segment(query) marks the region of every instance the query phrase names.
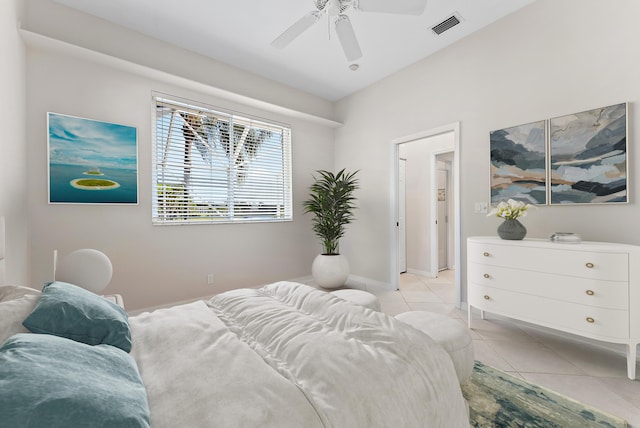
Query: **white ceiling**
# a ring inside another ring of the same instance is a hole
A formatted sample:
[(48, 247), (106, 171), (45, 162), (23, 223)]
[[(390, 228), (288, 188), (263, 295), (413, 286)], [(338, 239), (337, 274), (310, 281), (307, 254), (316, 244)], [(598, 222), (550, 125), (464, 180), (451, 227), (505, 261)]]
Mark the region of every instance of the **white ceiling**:
[[(417, 16), (372, 13), (351, 9), (347, 11), (363, 52), (358, 71), (351, 71), (334, 31), (330, 27), (326, 16), (281, 51), (269, 44), (287, 28), (308, 12), (315, 10), (314, 1), (308, 0), (55, 0), (60, 3), (113, 22), (136, 31), (333, 101), (357, 91), (445, 47), (535, 0), (428, 0), (424, 14)], [(432, 27), (455, 13), (464, 21), (438, 37), (431, 31)]]

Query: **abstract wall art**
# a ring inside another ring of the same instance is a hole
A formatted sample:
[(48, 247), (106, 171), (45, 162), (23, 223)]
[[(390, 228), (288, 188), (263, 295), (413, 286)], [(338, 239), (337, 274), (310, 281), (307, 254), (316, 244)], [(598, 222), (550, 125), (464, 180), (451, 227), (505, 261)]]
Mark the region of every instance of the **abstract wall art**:
[(606, 204), (629, 202), (628, 183), (627, 139), (628, 132), (627, 102), (497, 130), (490, 133), (491, 183), (491, 204), (495, 205), (502, 201), (512, 199), (535, 205)]
[(114, 204), (138, 204), (137, 156), (137, 129), (133, 127), (49, 112), (47, 117), (48, 137), (49, 203)]
[(490, 132), (491, 174), (491, 203), (496, 204), (504, 200), (512, 199), (532, 204), (546, 204), (547, 199), (546, 168), (546, 143), (545, 120), (498, 130)]
[(627, 180), (627, 103), (613, 105), (550, 119), (550, 204), (617, 203), (628, 203)]

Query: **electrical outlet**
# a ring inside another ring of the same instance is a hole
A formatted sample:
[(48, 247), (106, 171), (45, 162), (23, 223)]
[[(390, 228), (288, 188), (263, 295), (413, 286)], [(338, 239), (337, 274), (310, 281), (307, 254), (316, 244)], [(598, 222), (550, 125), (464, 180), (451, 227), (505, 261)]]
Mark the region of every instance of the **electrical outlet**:
[(214, 284), (214, 275), (211, 273), (207, 275), (207, 284), (210, 285)]

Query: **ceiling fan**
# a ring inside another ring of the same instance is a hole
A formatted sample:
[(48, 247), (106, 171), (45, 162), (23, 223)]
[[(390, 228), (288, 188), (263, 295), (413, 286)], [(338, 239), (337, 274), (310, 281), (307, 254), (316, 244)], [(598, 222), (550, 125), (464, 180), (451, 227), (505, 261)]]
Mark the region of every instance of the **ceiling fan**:
[(422, 14), (426, 6), (427, 0), (313, 0), (317, 10), (311, 11), (298, 20), (273, 41), (271, 45), (280, 49), (284, 48), (322, 18), (326, 14), (329, 20), (333, 20), (337, 36), (348, 61), (352, 62), (362, 57), (362, 52), (352, 25), (348, 17), (345, 13), (350, 8), (366, 12), (389, 13), (393, 14), (416, 15)]

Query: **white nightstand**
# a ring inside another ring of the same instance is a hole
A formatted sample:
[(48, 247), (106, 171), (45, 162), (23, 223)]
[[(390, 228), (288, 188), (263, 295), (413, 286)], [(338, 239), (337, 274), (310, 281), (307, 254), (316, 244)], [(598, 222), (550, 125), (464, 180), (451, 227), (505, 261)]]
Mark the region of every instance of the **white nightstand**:
[(124, 309), (124, 302), (122, 296), (118, 294), (109, 294), (111, 295), (107, 295), (101, 296), (107, 300), (112, 302), (120, 306)]

